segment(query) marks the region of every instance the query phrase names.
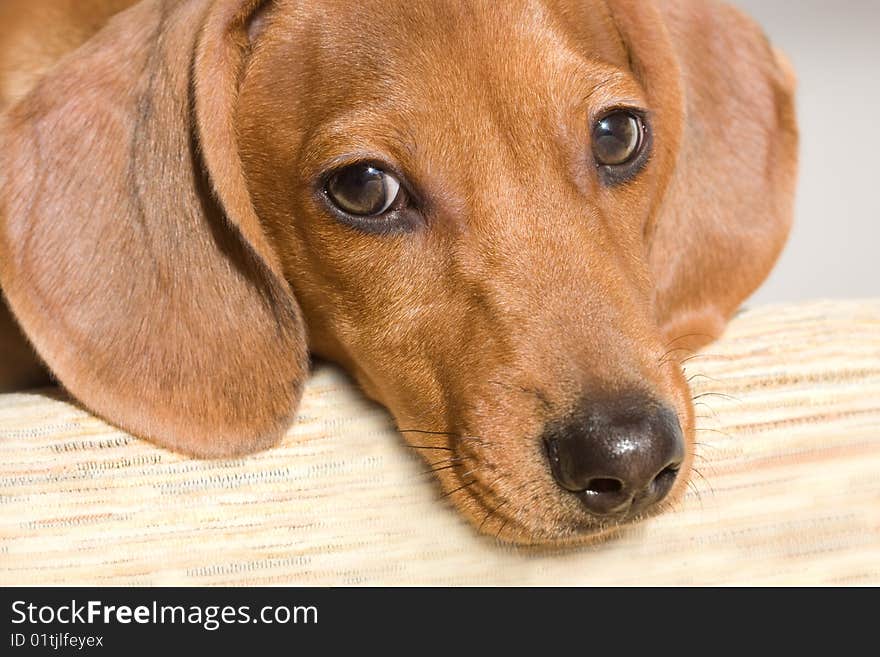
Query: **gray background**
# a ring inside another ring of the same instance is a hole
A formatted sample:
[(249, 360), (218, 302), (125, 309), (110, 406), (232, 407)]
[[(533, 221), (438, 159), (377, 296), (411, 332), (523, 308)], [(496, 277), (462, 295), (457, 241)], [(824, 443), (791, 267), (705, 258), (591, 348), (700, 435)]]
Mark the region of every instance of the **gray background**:
[(799, 76), (798, 106), (801, 131), (801, 165), (795, 224), (791, 239), (774, 273), (748, 304), (823, 298), (851, 298), (880, 297), (880, 178), (877, 174), (880, 169), (880, 0), (732, 0), (761, 23), (772, 40), (788, 54)]

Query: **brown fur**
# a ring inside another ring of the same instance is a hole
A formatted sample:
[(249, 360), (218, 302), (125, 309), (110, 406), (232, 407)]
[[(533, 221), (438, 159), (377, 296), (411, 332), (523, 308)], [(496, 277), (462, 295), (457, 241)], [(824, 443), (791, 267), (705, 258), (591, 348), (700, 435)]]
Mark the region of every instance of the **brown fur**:
[[(554, 483), (538, 440), (542, 430), (586, 395), (612, 395), (642, 388), (675, 408), (689, 444), (693, 444), (694, 405), (677, 359), (714, 338), (772, 267), (788, 233), (796, 163), (792, 76), (754, 24), (736, 11), (712, 0), (548, 0), (544, 2), (275, 0), (143, 0), (90, 36), (123, 2), (26, 2), (4, 7), (17, 29), (0, 40), (0, 99), (10, 104), (0, 126), (0, 282), (19, 323), (55, 376), (84, 404), (123, 428), (172, 448), (201, 456), (241, 454), (272, 445), (292, 420), (307, 370), (307, 352), (344, 364), (371, 396), (390, 408), (408, 441), (437, 466), (441, 485), (464, 514), (483, 530), (520, 543), (558, 543), (611, 532)], [(366, 235), (336, 221), (318, 200), (315, 183), (330, 165), (366, 156), (394, 163), (417, 189), (425, 225), (405, 235)], [(602, 187), (587, 159), (591, 120), (602, 109), (623, 103), (650, 111), (654, 144), (650, 162), (634, 180), (620, 187)], [(10, 67), (42, 72), (25, 96)], [(70, 35), (36, 55), (41, 31)], [(674, 494), (681, 492), (691, 460), (690, 449)]]

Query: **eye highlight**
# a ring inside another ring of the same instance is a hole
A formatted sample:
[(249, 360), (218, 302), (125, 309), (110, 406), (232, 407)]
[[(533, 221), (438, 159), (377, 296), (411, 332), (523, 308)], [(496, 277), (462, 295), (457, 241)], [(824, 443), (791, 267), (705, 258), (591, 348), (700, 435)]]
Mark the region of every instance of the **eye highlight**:
[(647, 158), (648, 132), (644, 118), (638, 113), (632, 110), (618, 109), (605, 114), (594, 124), (592, 132), (592, 146), (594, 159), (609, 184), (624, 182), (637, 174)]
[(336, 208), (347, 214), (359, 217), (377, 217), (383, 215), (395, 206), (402, 196), (401, 183), (396, 177), (370, 164), (360, 163), (348, 166), (336, 172), (328, 179), (325, 190), (327, 196)]

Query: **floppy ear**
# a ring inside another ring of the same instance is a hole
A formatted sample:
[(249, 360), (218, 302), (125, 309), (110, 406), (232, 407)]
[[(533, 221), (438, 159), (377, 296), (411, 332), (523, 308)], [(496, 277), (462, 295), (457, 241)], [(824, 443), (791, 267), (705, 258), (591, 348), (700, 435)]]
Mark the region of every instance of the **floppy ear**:
[(239, 75), (247, 57), (249, 20), (261, 3), (254, 0), (146, 0), (120, 15), (81, 48), (64, 58), (41, 83), (6, 115), (0, 133), (0, 283), (21, 326), (54, 374), (86, 406), (128, 431), (177, 450), (208, 457), (236, 455), (266, 447), (277, 441), (292, 419), (309, 366), (300, 312), (250, 201), (237, 150), (233, 119)]
[[(613, 4), (630, 6), (617, 12), (622, 28), (634, 43), (630, 53), (637, 73), (651, 66), (643, 57), (651, 52), (645, 40), (667, 40), (675, 60), (674, 71), (678, 81), (657, 79), (665, 74), (646, 75), (646, 84), (678, 85), (680, 123), (676, 160), (648, 236), (650, 264), (655, 283), (655, 309), (663, 334), (681, 348), (695, 348), (719, 336), (729, 318), (769, 274), (787, 238), (792, 218), (797, 161), (797, 132), (794, 107), (794, 74), (782, 55), (773, 49), (757, 25), (740, 12), (715, 0), (657, 0), (649, 10), (634, 0), (610, 0)], [(661, 24), (649, 34), (631, 17), (637, 13), (642, 21), (652, 11)]]

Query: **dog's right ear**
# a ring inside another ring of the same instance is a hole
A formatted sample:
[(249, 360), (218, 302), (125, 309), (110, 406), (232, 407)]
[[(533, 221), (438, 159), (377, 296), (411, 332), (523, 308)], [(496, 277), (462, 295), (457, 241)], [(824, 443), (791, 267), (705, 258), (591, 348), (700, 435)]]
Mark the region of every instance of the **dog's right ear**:
[(258, 0), (145, 0), (117, 17), (83, 47), (63, 59), (29, 95), (6, 113), (0, 130), (0, 284), (20, 325), (61, 383), (87, 407), (133, 434), (188, 453), (212, 458), (246, 453), (275, 444), (292, 419), (309, 366), (302, 319), (277, 257), (254, 212), (239, 161), (233, 119), (239, 77), (249, 49), (250, 18), (262, 9)]

